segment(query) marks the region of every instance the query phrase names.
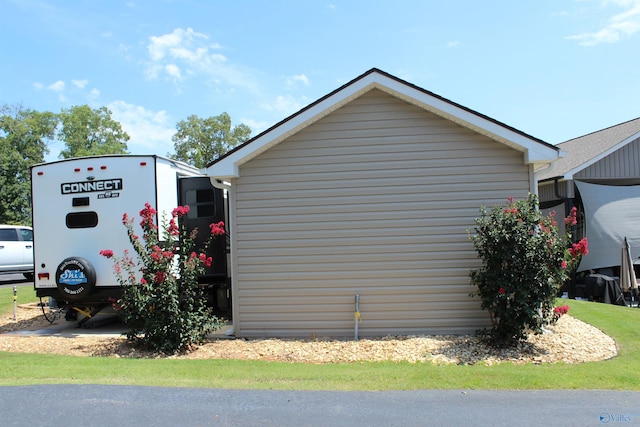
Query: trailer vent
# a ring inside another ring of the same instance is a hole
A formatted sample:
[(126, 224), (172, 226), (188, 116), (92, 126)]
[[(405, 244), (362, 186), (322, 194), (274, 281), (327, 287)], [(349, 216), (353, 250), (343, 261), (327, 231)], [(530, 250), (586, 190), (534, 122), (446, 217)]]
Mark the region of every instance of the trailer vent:
[(72, 206), (76, 207), (81, 206), (88, 206), (90, 205), (90, 201), (89, 197), (76, 197), (72, 199)]
[(71, 229), (78, 228), (92, 228), (98, 226), (98, 217), (97, 213), (93, 211), (87, 212), (80, 212), (68, 213), (66, 217), (66, 226)]

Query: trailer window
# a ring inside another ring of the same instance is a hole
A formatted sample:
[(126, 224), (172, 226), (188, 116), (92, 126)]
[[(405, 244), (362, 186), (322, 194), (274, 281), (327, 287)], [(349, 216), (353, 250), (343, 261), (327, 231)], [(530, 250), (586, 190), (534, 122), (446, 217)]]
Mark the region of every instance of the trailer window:
[(185, 195), (186, 203), (191, 208), (187, 216), (189, 218), (193, 218), (210, 217), (215, 215), (214, 191), (209, 189), (201, 189), (195, 190), (187, 191)]
[(98, 216), (96, 212), (91, 211), (89, 212), (76, 212), (67, 214), (66, 219), (66, 226), (69, 228), (92, 228), (97, 226), (98, 222)]

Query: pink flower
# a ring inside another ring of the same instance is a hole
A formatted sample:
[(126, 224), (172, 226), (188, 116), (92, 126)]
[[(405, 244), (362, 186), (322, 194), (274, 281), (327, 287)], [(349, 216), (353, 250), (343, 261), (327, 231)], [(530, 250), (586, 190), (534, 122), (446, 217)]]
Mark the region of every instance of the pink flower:
[(99, 254), (107, 258), (112, 258), (114, 254), (112, 250), (107, 249), (99, 251)]
[(504, 288), (502, 287), (500, 287), (498, 291), (500, 293), (498, 294), (504, 295), (506, 292)]
[(574, 243), (570, 249), (569, 247), (569, 252), (571, 256), (575, 258), (579, 255), (586, 255), (589, 253), (588, 246), (588, 242), (586, 238), (582, 238), (578, 243)]
[(139, 213), (142, 218), (140, 224), (143, 229), (146, 227), (154, 229), (158, 227), (154, 223), (155, 216), (157, 212), (150, 204), (148, 201), (145, 206)]
[(553, 311), (555, 315), (561, 316), (568, 313), (570, 307), (566, 305), (564, 306), (560, 306), (556, 307), (555, 306)]
[(567, 263), (564, 259), (561, 263), (561, 268), (566, 269), (567, 267)]
[(573, 207), (570, 212), (569, 217), (568, 215), (565, 219), (565, 225), (576, 225), (577, 223), (577, 208), (575, 207)]
[(209, 226), (211, 230), (211, 234), (215, 236), (220, 235), (225, 235), (224, 222), (221, 221), (215, 224), (213, 223), (209, 225)]
[(185, 215), (189, 212), (190, 208), (188, 205), (184, 205), (186, 206), (179, 206), (174, 209), (173, 208), (172, 215), (174, 218), (179, 217), (181, 217)]
[(141, 277), (140, 283), (143, 284), (147, 284), (147, 283), (146, 279), (142, 278)]
[(162, 271), (160, 271), (156, 273), (154, 277), (154, 281), (159, 284), (163, 283), (165, 281), (166, 277), (166, 272)]
[(169, 225), (167, 231), (170, 235), (174, 236), (178, 236), (179, 234), (179, 229), (177, 224), (174, 218), (173, 218), (169, 221)]

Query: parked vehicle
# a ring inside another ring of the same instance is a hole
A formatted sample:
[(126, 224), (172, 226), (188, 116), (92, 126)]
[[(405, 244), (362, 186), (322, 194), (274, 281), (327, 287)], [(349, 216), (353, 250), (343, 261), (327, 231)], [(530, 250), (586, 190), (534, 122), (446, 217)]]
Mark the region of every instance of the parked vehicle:
[[(158, 156), (125, 155), (84, 157), (35, 165), (31, 169), (35, 266), (35, 288), (37, 296), (54, 298), (58, 304), (82, 313), (101, 309), (113, 298), (118, 299), (123, 293), (115, 275), (113, 261), (99, 254), (102, 249), (111, 249), (116, 255), (128, 250), (133, 253), (122, 219), (124, 213), (136, 217), (147, 201), (157, 212), (156, 225), (161, 223), (163, 213), (167, 218), (177, 205), (190, 205), (189, 213), (183, 219), (188, 229), (208, 230), (209, 223), (225, 220), (224, 191), (213, 187), (208, 177), (190, 165)], [(211, 288), (214, 295), (218, 294), (215, 289), (228, 287), (225, 238), (211, 245), (208, 255), (215, 259), (212, 266), (201, 279), (203, 285)], [(227, 301), (218, 301), (219, 307)]]
[(33, 240), (33, 232), (31, 227), (10, 225), (0, 225), (0, 273), (14, 273), (23, 274), (27, 280), (32, 280), (34, 269)]

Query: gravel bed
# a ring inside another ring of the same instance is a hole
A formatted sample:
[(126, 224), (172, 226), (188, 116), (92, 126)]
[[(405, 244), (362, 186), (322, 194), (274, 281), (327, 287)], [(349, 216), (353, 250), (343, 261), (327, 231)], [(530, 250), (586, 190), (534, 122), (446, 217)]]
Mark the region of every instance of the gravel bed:
[[(504, 362), (519, 363), (581, 363), (608, 359), (617, 356), (616, 342), (596, 328), (568, 315), (564, 316), (544, 334), (529, 336), (528, 340), (515, 348), (495, 349), (487, 345), (483, 339), (472, 336), (389, 336), (378, 339), (343, 340), (329, 339), (246, 339), (210, 338), (202, 345), (188, 353), (169, 357), (191, 359), (232, 359), (277, 361), (307, 363), (341, 363), (375, 361), (386, 361), (443, 364), (481, 364), (491, 365)], [(47, 353), (80, 356), (90, 356), (141, 358), (156, 358), (165, 356), (135, 350), (120, 336), (102, 336), (91, 334), (76, 334), (69, 336), (18, 335), (5, 333), (24, 329), (35, 330), (48, 324), (40, 310), (22, 306), (18, 308), (17, 321), (11, 316), (0, 319), (0, 351), (27, 353)]]

